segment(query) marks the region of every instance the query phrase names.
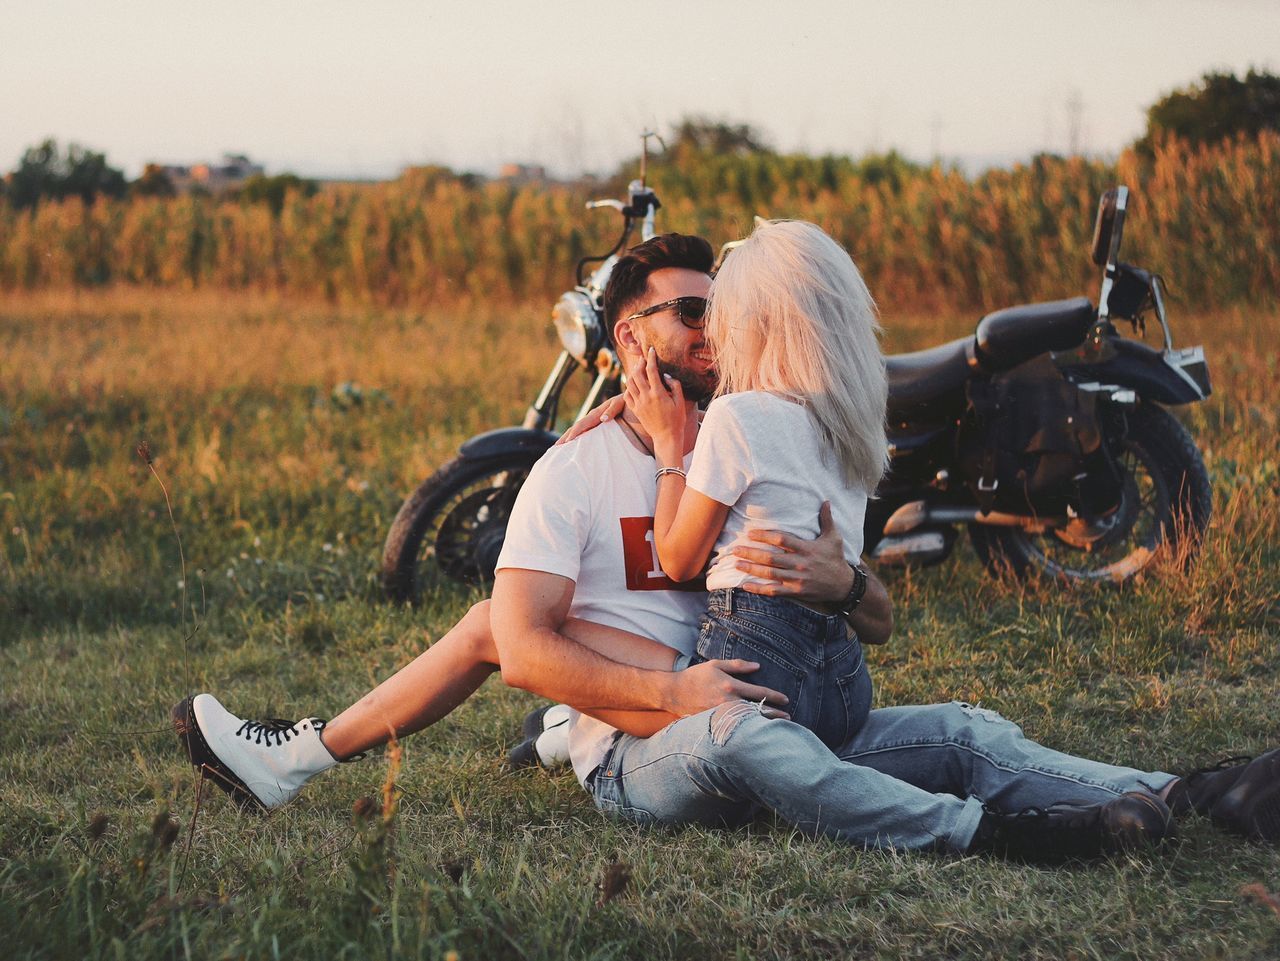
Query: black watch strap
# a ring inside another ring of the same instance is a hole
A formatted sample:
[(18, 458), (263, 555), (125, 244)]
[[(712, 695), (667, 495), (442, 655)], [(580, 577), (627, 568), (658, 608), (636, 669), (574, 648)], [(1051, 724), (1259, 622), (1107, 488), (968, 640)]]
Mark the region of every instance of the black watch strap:
[(860, 564), (851, 564), (854, 575), (854, 581), (850, 591), (840, 603), (838, 608), (846, 619), (852, 616), (864, 598), (867, 589), (868, 577), (866, 570)]

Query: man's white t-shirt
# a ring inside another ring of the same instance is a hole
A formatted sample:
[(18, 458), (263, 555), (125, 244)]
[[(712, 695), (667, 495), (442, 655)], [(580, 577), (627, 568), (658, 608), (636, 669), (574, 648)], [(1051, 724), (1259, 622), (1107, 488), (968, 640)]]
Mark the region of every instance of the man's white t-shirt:
[(686, 485), (731, 508), (723, 529), (716, 542), (707, 579), (707, 590), (729, 589), (755, 579), (735, 567), (732, 548), (740, 543), (761, 549), (762, 545), (746, 536), (751, 529), (772, 529), (812, 540), (819, 535), (818, 516), (823, 500), (831, 502), (835, 527), (843, 534), (845, 559), (856, 564), (861, 556), (867, 492), (844, 485), (834, 453), (827, 447), (805, 407), (767, 392), (747, 391), (717, 397), (709, 406), (700, 429)]
[[(535, 465), (515, 501), (497, 568), (527, 569), (561, 575), (576, 582), (569, 615), (652, 638), (686, 655), (693, 652), (699, 615), (705, 610), (706, 596), (701, 587), (680, 589), (661, 572), (654, 543), (653, 523), (656, 501), (655, 460), (637, 449), (615, 420), (592, 430), (566, 445), (551, 448)], [(570, 721), (569, 750), (575, 773), (581, 782), (599, 765), (615, 734), (613, 726), (574, 711)]]

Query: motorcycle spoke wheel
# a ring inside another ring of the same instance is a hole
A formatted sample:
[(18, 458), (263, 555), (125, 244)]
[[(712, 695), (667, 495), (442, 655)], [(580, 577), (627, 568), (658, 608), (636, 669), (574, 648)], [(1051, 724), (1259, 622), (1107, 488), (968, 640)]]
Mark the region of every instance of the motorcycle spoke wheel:
[(443, 466), (403, 504), (389, 531), (382, 558), (382, 581), (388, 598), (399, 603), (417, 603), (424, 587), (456, 582), (474, 586), (491, 582), (516, 496), (542, 451), (526, 449), (484, 458), (460, 457)]
[(1026, 547), (1033, 563), (1047, 573), (1075, 580), (1127, 580), (1151, 562), (1164, 538), (1163, 519), (1170, 515), (1171, 493), (1165, 480), (1144, 450), (1127, 448), (1118, 460), (1125, 474), (1123, 502), (1115, 513), (1119, 518), (1114, 528), (1106, 528), (1094, 538), (1082, 542), (1067, 538), (1062, 531), (1053, 530), (1041, 535), (1026, 535)]
[(1129, 414), (1129, 428), (1124, 438), (1113, 442), (1112, 451), (1125, 478), (1121, 503), (1112, 516), (1091, 524), (1079, 520), (1039, 533), (971, 524), (969, 529), (974, 548), (992, 573), (1009, 572), (1020, 577), (1035, 573), (1072, 581), (1123, 583), (1147, 568), (1160, 551), (1172, 547), (1183, 564), (1192, 561), (1211, 514), (1211, 489), (1200, 453), (1183, 427), (1167, 412), (1155, 406), (1143, 406)]
[(421, 563), (429, 567), (433, 558), (440, 572), (449, 578), (471, 584), (491, 581), (504, 538), (508, 520), (518, 492), (529, 472), (508, 470), (480, 479), (461, 490), (442, 507), (437, 526), (427, 529)]

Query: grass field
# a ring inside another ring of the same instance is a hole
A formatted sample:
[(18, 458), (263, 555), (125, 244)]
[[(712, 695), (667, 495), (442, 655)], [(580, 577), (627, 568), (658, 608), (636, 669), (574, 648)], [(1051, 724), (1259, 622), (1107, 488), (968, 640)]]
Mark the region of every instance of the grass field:
[[(1280, 955), (1280, 914), (1256, 893), (1280, 891), (1280, 850), (1237, 840), (1194, 818), (1158, 853), (1056, 870), (981, 860), (860, 851), (801, 837), (766, 819), (742, 831), (647, 831), (603, 821), (569, 774), (504, 774), (499, 763), (533, 697), (491, 682), (455, 715), (394, 751), (339, 769), (278, 815), (248, 820), (210, 789), (190, 835), (196, 784), (168, 725), (168, 708), (188, 691), (210, 689), (247, 716), (330, 715), (420, 651), (459, 617), (476, 595), (440, 587), (417, 612), (380, 604), (373, 573), (387, 525), (401, 499), (471, 433), (518, 421), (555, 355), (544, 305), (425, 312), (331, 308), (241, 296), (103, 291), (91, 295), (35, 294), (0, 301), (0, 919), (5, 957), (216, 958), (248, 957), (671, 958), (681, 957), (1274, 958)], [(1184, 418), (1205, 453), (1215, 491), (1215, 515), (1199, 566), (1186, 575), (1168, 565), (1124, 591), (1020, 587), (987, 579), (965, 545), (944, 567), (884, 575), (897, 605), (897, 635), (871, 655), (879, 705), (960, 698), (1002, 711), (1052, 746), (1144, 767), (1178, 769), (1279, 744), (1280, 600), (1280, 316), (1226, 311), (1174, 320), (1179, 344), (1205, 343), (1217, 392)], [(974, 319), (884, 317), (890, 349), (910, 349), (963, 333)], [(181, 561), (160, 485), (133, 449), (148, 440), (183, 539)], [(384, 809), (382, 789), (393, 780), (403, 794)]]

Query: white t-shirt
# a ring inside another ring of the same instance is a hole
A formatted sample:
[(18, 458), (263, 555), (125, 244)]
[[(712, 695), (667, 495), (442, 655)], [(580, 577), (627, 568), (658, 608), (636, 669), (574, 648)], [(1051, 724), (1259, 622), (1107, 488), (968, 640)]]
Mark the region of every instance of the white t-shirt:
[(818, 516), (823, 500), (831, 501), (834, 523), (843, 536), (845, 558), (855, 564), (862, 553), (867, 494), (864, 490), (845, 486), (834, 452), (824, 448), (819, 430), (804, 406), (763, 391), (747, 391), (717, 397), (709, 406), (700, 429), (687, 481), (688, 486), (731, 508), (726, 523), (716, 542), (707, 579), (707, 590), (731, 588), (755, 579), (736, 568), (731, 550), (739, 543), (769, 549), (745, 536), (752, 529), (773, 529), (811, 540), (819, 534)]
[[(563, 446), (551, 448), (533, 467), (515, 502), (497, 568), (519, 568), (558, 574), (576, 582), (569, 615), (653, 638), (684, 654), (693, 653), (698, 617), (705, 608), (706, 596), (701, 587), (680, 589), (661, 572), (653, 539), (653, 517), (656, 505), (655, 460), (636, 449), (616, 421), (601, 426)], [(576, 775), (581, 782), (599, 765), (616, 729), (598, 720), (572, 711), (568, 746)]]

